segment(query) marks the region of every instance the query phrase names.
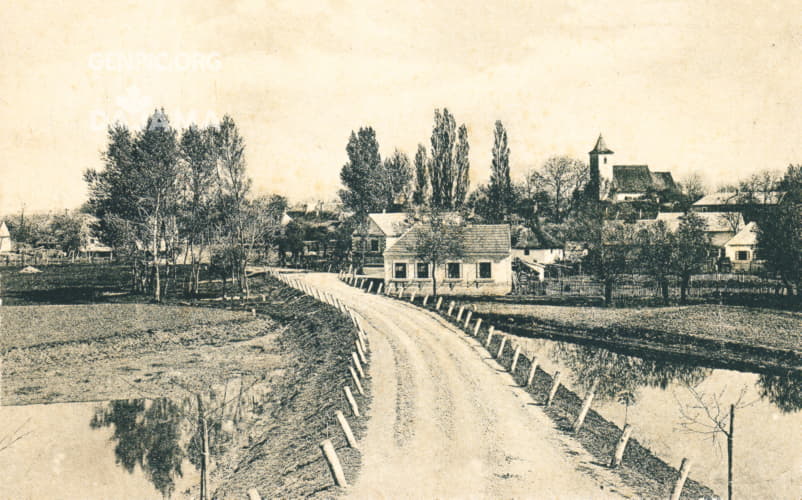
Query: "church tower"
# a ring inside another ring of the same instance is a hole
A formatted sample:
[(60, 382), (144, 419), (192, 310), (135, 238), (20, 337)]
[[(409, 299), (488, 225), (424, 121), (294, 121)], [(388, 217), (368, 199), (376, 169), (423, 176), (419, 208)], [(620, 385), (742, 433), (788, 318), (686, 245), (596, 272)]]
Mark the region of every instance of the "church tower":
[(599, 200), (607, 197), (607, 190), (603, 188), (602, 180), (605, 179), (612, 182), (612, 162), (610, 156), (615, 153), (607, 147), (601, 134), (600, 134), (594, 148), (589, 153), (589, 180), (586, 188), (586, 192), (592, 199)]
[(615, 153), (607, 147), (601, 134), (600, 133), (594, 148), (589, 153), (590, 162), (589, 163), (591, 175), (592, 176), (594, 171), (598, 171), (602, 179), (612, 180), (612, 160), (611, 156)]

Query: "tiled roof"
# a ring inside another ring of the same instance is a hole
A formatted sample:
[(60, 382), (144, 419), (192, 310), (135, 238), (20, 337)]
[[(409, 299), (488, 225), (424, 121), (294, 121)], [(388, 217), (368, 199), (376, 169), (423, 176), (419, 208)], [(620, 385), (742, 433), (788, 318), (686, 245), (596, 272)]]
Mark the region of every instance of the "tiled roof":
[(613, 184), (617, 192), (624, 193), (643, 193), (653, 187), (653, 180), (647, 165), (613, 165)]
[(670, 172), (651, 172), (653, 187), (656, 191), (661, 191), (672, 190), (676, 188), (676, 185)]
[[(510, 251), (510, 226), (502, 223), (497, 225), (467, 225), (463, 227), (462, 235), (463, 241), (463, 251), (465, 255), (508, 255)], [(389, 248), (385, 251), (385, 255), (415, 255), (418, 241), (420, 234), (430, 226), (422, 223), (416, 225), (410, 229)]]

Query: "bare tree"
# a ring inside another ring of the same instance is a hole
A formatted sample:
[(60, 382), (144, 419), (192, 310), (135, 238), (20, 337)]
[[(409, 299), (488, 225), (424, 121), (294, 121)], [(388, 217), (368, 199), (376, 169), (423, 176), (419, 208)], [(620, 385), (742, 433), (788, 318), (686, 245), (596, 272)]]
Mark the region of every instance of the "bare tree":
[(546, 192), (549, 196), (552, 216), (555, 222), (561, 223), (572, 209), (574, 204), (575, 194), (579, 192), (587, 182), (589, 178), (589, 171), (587, 165), (579, 160), (563, 156), (553, 156), (546, 161), (541, 168), (530, 175), (531, 181), (538, 189)]
[(724, 394), (726, 387), (719, 393), (706, 394), (699, 391), (697, 387), (686, 384), (686, 388), (694, 398), (693, 402), (686, 405), (681, 403), (674, 395), (680, 410), (681, 421), (680, 426), (683, 431), (708, 436), (714, 446), (720, 447), (719, 436), (725, 436), (727, 444), (728, 490), (728, 500), (733, 500), (733, 461), (734, 439), (734, 423), (736, 410), (748, 407), (752, 405), (757, 401), (745, 402), (744, 398), (747, 390), (746, 386), (742, 387), (736, 400), (728, 405), (724, 401)]

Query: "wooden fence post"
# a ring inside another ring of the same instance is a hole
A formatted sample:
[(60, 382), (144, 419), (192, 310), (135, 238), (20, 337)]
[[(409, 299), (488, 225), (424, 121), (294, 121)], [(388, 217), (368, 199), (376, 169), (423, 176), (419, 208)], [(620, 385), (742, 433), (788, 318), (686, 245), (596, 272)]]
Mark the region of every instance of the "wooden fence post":
[(554, 375), (552, 385), (550, 390), (548, 396), (546, 403), (546, 407), (550, 407), (558, 390), (560, 383), (561, 373), (557, 370)]
[(349, 363), (349, 372), (355, 384), (357, 391), (359, 394), (364, 396), (364, 390), (362, 386), (358, 376), (355, 371), (353, 367)]
[(465, 308), (464, 309), (464, 305), (460, 305), (456, 319), (457, 323), (458, 322), (460, 321)]
[(382, 283), (380, 283), (377, 289), (376, 293), (377, 295), (381, 295), (382, 293), (384, 284)]
[(520, 346), (516, 346), (513, 355), (512, 363), (511, 364), (510, 373), (514, 375), (517, 365), (520, 354)]
[(496, 357), (498, 359), (500, 359), (503, 353), (504, 348), (506, 343), (507, 337), (503, 335)]
[(347, 442), (350, 447), (354, 449), (359, 449), (358, 444), (354, 436), (351, 428), (349, 424), (341, 411), (337, 410), (335, 413), (336, 418), (340, 425), (344, 433)]
[(374, 282), (372, 281), (368, 283), (370, 284), (369, 285), (367, 289), (367, 293), (371, 293), (373, 288)]
[(440, 297), (438, 297), (438, 299), (436, 303), (435, 310), (439, 311), (442, 304), (443, 299), (442, 296)]
[(468, 311), (467, 315), (466, 315), (463, 327), (466, 329), (467, 329), (470, 322), (471, 317), (473, 313), (473, 311)]
[(413, 291), (411, 294), (410, 298), (410, 302), (413, 303), (416, 296), (416, 291)]
[(482, 323), (482, 318), (478, 318), (476, 321), (474, 328), (473, 335), (475, 337), (479, 336), (478, 335), (478, 333)]
[(526, 387), (530, 386), (532, 384), (534, 377), (535, 376), (538, 364), (538, 358), (535, 356), (533, 356), (531, 363), (530, 369), (525, 386)]
[(362, 367), (360, 361), (356, 352), (352, 351), (351, 356), (352, 354), (352, 358), (353, 364), (356, 369), (358, 374), (359, 374), (360, 378), (365, 378), (365, 375)]
[(485, 343), (485, 347), (489, 349), (490, 344), (493, 336), (495, 332), (495, 328), (491, 325), (489, 329), (488, 336), (486, 339)]
[(367, 361), (361, 345), (360, 338), (357, 338), (354, 342), (356, 349), (357, 354), (362, 364), (367, 365)]
[(610, 463), (610, 468), (615, 468), (619, 466), (622, 461), (623, 455), (629, 439), (631, 435), (633, 429), (630, 424), (626, 424), (621, 435), (616, 447), (615, 451)]
[(670, 498), (672, 500), (679, 500), (680, 496), (686, 480), (688, 476), (691, 464), (691, 460), (687, 458), (683, 458), (679, 472), (679, 476), (676, 481)]
[(347, 487), (347, 483), (344, 474), (343, 470), (333, 445), (330, 440), (326, 439), (320, 445), (321, 449), (330, 469), (332, 475), (337, 486), (343, 487)]
[(427, 304), (429, 299), (429, 295), (427, 294), (426, 294), (423, 300), (422, 305), (424, 307), (426, 307)]
[(578, 432), (581, 428), (588, 412), (590, 408), (599, 384), (599, 378), (595, 378), (586, 395), (579, 413), (573, 423), (572, 428), (573, 432)]
[(448, 316), (451, 316), (455, 305), (454, 302), (455, 301), (451, 301), (448, 308), (447, 313)]
[(351, 391), (349, 386), (344, 386), (344, 392), (347, 400), (351, 408), (352, 412), (355, 417), (359, 417), (360, 415), (358, 407), (353, 395)]

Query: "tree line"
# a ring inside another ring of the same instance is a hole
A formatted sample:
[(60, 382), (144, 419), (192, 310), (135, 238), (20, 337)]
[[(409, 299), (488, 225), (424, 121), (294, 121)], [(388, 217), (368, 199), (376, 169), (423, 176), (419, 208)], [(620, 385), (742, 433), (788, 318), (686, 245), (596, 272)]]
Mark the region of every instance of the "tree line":
[(241, 291), (249, 292), (246, 267), (254, 256), (277, 238), (287, 201), (279, 195), (253, 196), (251, 180), (246, 171), (245, 142), (232, 118), (226, 114), (219, 124), (200, 127), (194, 124), (180, 131), (171, 128), (163, 110), (153, 113), (142, 130), (131, 130), (119, 122), (108, 128), (108, 145), (102, 154), (103, 170), (88, 169), (83, 176), (89, 187), (89, 210), (100, 219), (97, 228), (105, 241), (113, 245), (118, 255), (131, 264), (133, 291), (152, 294), (157, 302), (176, 283), (178, 262), (189, 262), (191, 271), (183, 283), (185, 293), (197, 295), (202, 265), (209, 260), (225, 284), (228, 279)]

